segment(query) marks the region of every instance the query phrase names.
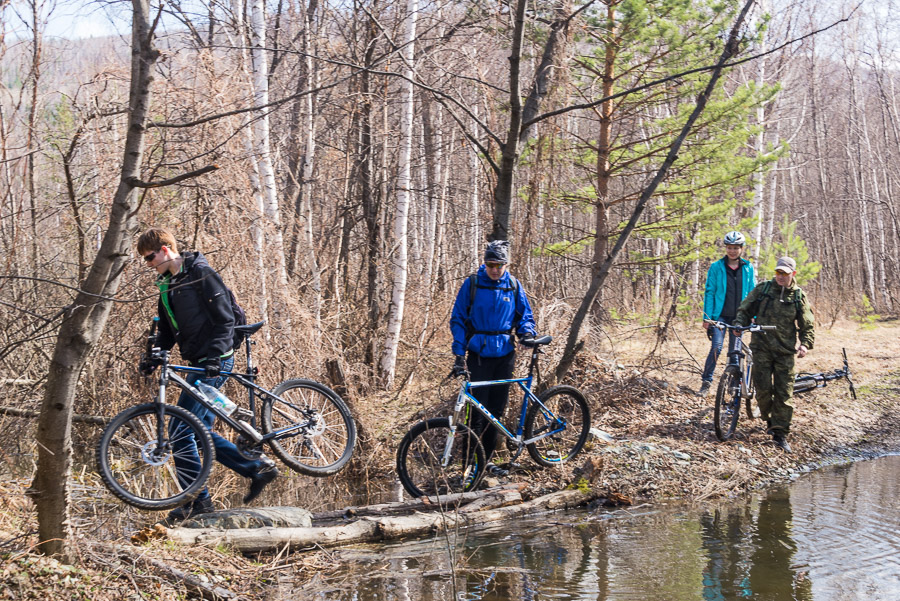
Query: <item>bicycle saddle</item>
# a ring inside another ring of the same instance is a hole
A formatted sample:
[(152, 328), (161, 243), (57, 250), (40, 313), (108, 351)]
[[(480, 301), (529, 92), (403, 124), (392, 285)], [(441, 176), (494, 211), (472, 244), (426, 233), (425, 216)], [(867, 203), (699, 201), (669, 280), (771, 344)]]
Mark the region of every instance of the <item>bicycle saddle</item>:
[(521, 344), (526, 347), (535, 347), (549, 344), (552, 340), (552, 336), (546, 335), (541, 337), (533, 338), (525, 338), (520, 340)]
[(256, 323), (237, 326), (234, 327), (235, 332), (239, 332), (249, 336), (255, 333), (265, 324), (265, 320)]

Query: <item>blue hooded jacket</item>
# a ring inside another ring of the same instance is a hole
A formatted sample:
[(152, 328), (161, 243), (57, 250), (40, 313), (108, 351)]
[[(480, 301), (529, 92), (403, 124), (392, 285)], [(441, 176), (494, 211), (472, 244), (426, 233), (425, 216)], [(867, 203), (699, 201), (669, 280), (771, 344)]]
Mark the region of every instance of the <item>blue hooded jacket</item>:
[[(708, 270), (705, 290), (703, 314), (703, 318), (715, 321), (719, 319), (724, 306), (727, 282), (726, 266), (727, 256), (713, 263)], [(740, 258), (741, 282), (741, 301), (746, 297), (756, 284), (753, 265), (745, 259)]]
[[(512, 330), (520, 336), (536, 334), (536, 327), (531, 308), (526, 295), (521, 285), (516, 286), (507, 270), (497, 282), (493, 280), (486, 274), (486, 268), (482, 264), (477, 273), (477, 284), (471, 310), (471, 330), (475, 332), (504, 332)], [(471, 297), (471, 278), (466, 278), (457, 294), (450, 321), (450, 327), (453, 337), (452, 351), (454, 355), (464, 356), (467, 349), (483, 357), (502, 357), (513, 351), (515, 347), (513, 336), (509, 334), (494, 334), (474, 333), (466, 346), (469, 321), (468, 309)]]

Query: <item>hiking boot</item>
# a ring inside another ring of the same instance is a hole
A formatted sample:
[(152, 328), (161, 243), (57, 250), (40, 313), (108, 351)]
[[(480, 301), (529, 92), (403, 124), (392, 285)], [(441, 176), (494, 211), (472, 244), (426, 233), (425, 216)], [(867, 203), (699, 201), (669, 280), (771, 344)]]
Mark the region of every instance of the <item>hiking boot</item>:
[(262, 465), (252, 478), (248, 492), (243, 499), (244, 504), (248, 504), (257, 498), (268, 484), (275, 480), (279, 474), (278, 470), (273, 461), (263, 456), (260, 461)]
[(709, 393), (711, 385), (711, 382), (703, 381), (700, 388), (697, 393), (697, 397), (706, 397)]
[(773, 434), (773, 440), (776, 446), (783, 450), (786, 453), (791, 453), (792, 451), (791, 447), (785, 438), (781, 433), (777, 432)]
[(183, 521), (190, 517), (206, 513), (214, 512), (215, 508), (210, 498), (204, 498), (195, 500), (173, 510), (167, 516), (166, 521), (170, 523), (174, 523)]

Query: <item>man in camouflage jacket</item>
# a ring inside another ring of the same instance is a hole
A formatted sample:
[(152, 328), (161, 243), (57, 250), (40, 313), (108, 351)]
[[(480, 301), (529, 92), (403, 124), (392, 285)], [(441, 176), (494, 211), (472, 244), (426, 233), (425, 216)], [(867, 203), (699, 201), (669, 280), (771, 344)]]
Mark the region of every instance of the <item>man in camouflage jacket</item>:
[(786, 438), (790, 430), (793, 410), (794, 355), (802, 359), (814, 345), (814, 317), (808, 299), (795, 280), (796, 263), (791, 257), (782, 257), (777, 261), (775, 278), (759, 284), (746, 296), (738, 309), (735, 323), (742, 326), (749, 325), (753, 318), (758, 325), (773, 325), (777, 328), (772, 331), (753, 333), (750, 345), (754, 360), (753, 379), (761, 417), (767, 421), (769, 432), (778, 447), (787, 452), (791, 450)]

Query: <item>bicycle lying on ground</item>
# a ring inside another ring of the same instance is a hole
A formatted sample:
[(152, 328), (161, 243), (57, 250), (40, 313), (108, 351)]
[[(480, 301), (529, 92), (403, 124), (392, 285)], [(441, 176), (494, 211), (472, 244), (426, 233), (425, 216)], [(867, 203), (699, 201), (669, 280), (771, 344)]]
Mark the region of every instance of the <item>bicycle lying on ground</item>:
[[(487, 470), (486, 454), (477, 434), (465, 425), (463, 409), (469, 406), (478, 411), (515, 446), (513, 462), (525, 448), (535, 462), (546, 467), (557, 465), (574, 457), (584, 447), (590, 428), (590, 411), (584, 395), (576, 388), (566, 385), (553, 387), (537, 396), (532, 392), (533, 378), (541, 348), (553, 341), (550, 336), (523, 340), (521, 344), (532, 349), (527, 378), (470, 382), (466, 373), (451, 416), (429, 419), (415, 424), (401, 441), (397, 453), (397, 471), (404, 489), (413, 497), (465, 492), (476, 488)], [(523, 399), (515, 435), (471, 394), (474, 388), (514, 384), (523, 390)]]
[[(270, 391), (254, 383), (260, 371), (252, 363), (251, 338), (266, 322), (234, 327), (246, 336), (246, 372), (222, 371), (221, 375), (233, 380), (247, 389), (250, 409), (240, 408), (230, 415), (187, 381), (204, 377), (205, 369), (169, 364), (169, 352), (156, 347), (158, 318), (154, 318), (147, 344), (146, 358), (159, 367), (158, 394), (154, 401), (129, 408), (118, 414), (104, 430), (97, 448), (97, 459), (101, 477), (111, 492), (126, 503), (145, 510), (161, 510), (179, 506), (193, 499), (203, 489), (216, 454), (209, 431), (194, 414), (180, 407), (166, 404), (166, 389), (170, 382), (188, 393), (237, 433), (236, 445), (240, 454), (249, 459), (260, 458), (266, 445), (291, 469), (303, 474), (320, 477), (335, 474), (348, 463), (356, 443), (356, 426), (346, 405), (336, 393), (322, 384), (307, 379), (288, 379)], [(256, 395), (261, 397), (261, 426), (257, 422)]]
[[(747, 326), (728, 325), (722, 322), (707, 321), (711, 327), (728, 330), (735, 333), (734, 340), (728, 354), (728, 363), (719, 381), (715, 399), (714, 422), (716, 436), (721, 442), (733, 437), (739, 418), (742, 399), (748, 418), (754, 420), (753, 402), (755, 391), (752, 378), (753, 362), (752, 352), (740, 337), (743, 332), (762, 332), (775, 329), (775, 326), (762, 326), (754, 324)], [(843, 367), (832, 371), (815, 373), (801, 372), (796, 375), (793, 387), (794, 394), (800, 394), (826, 386), (828, 382), (843, 378), (847, 379), (852, 397), (856, 400), (856, 392), (847, 358), (846, 349), (842, 349), (843, 357)]]

